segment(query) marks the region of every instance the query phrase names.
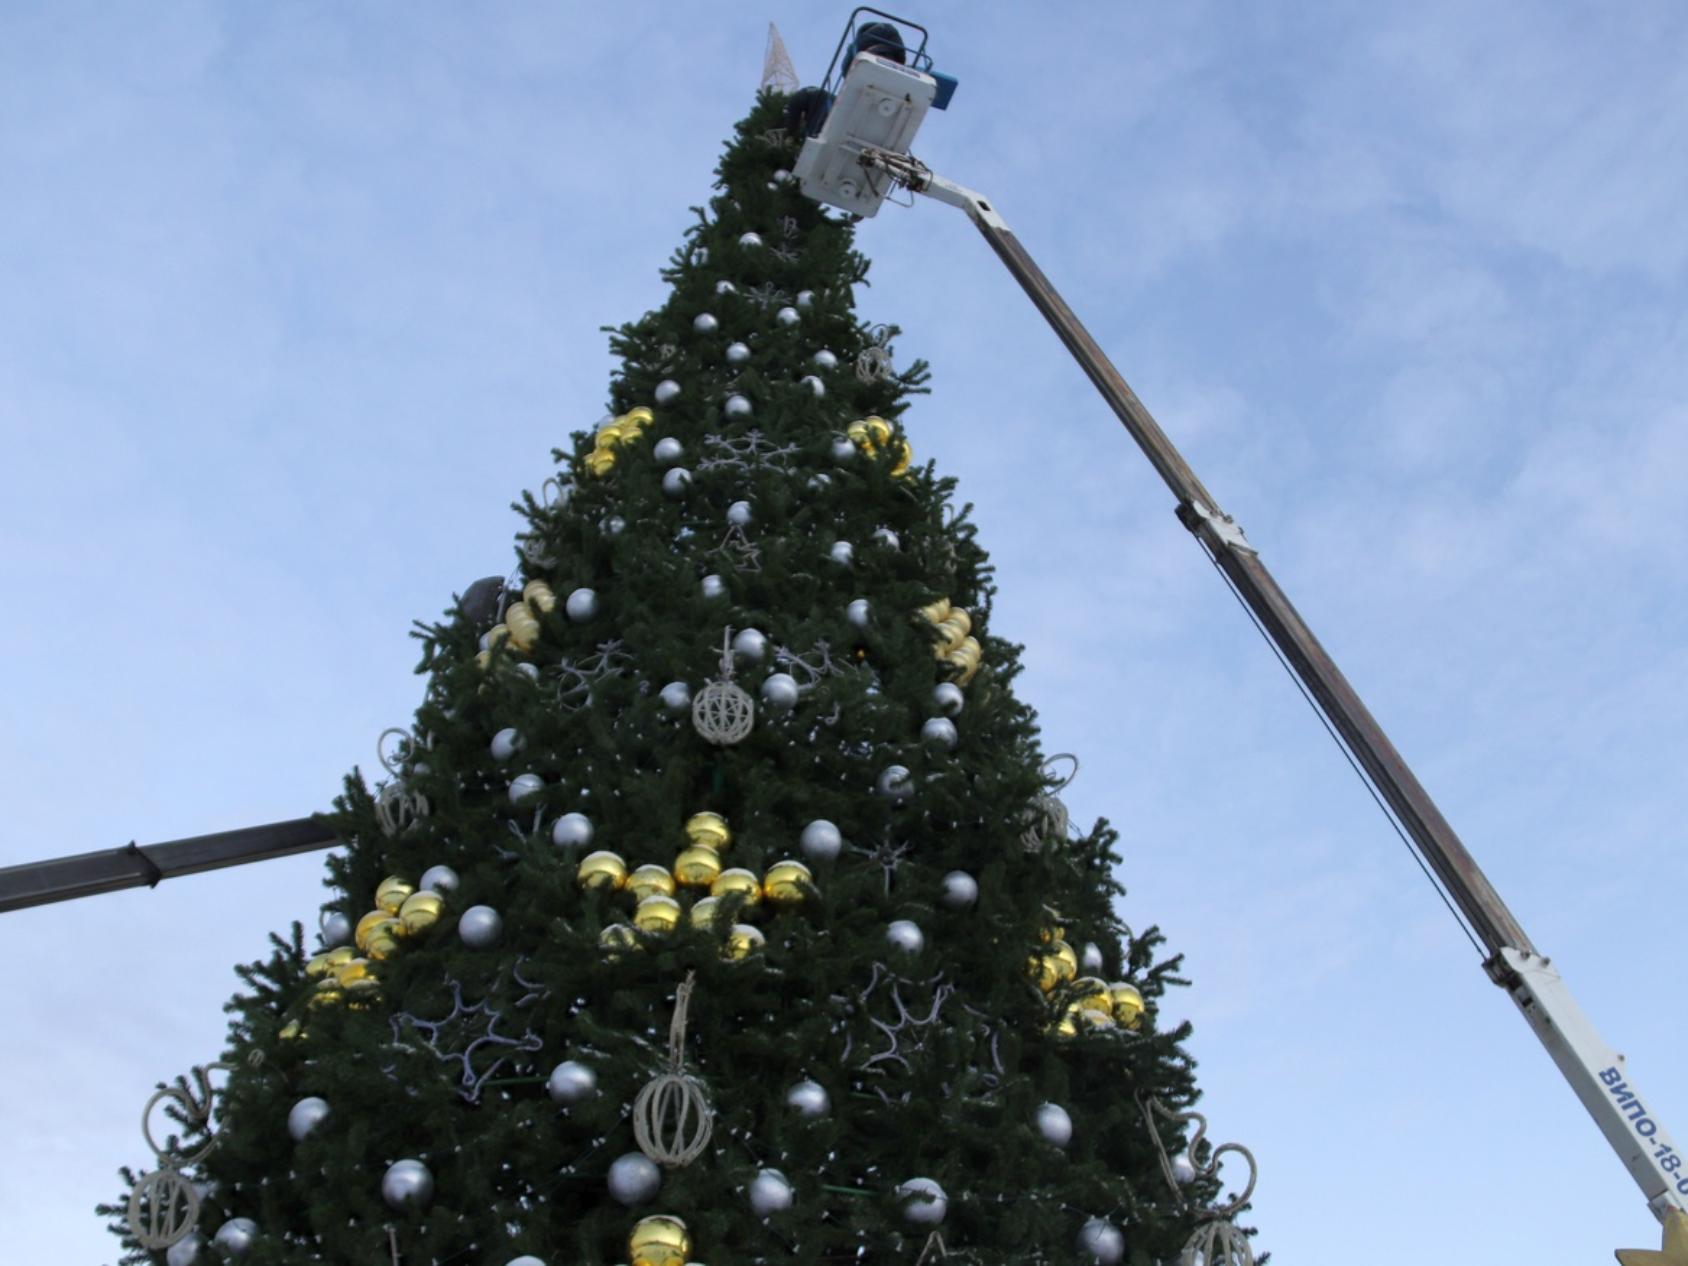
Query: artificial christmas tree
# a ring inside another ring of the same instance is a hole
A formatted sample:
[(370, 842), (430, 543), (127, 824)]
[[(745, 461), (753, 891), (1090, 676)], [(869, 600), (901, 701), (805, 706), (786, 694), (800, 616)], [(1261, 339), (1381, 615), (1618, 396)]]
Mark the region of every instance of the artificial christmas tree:
[(718, 192), (669, 265), (667, 304), (611, 335), (621, 363), (605, 421), (558, 456), (562, 472), (524, 502), (518, 576), (468, 592), (446, 621), (420, 630), (427, 694), (375, 791), (354, 774), (331, 819), (346, 848), (332, 859), (322, 952), (308, 953), (297, 927), (236, 1000), (215, 1142), (207, 1140), (206, 1086), (165, 1099), (189, 1134), (123, 1205), (129, 1261), (538, 1263), (975, 1262), (1160, 1261), (1178, 1257), (1219, 1192), (1205, 1143), (1173, 1164), (1195, 1088), (1183, 1030), (1159, 1031), (1156, 1006), (1178, 967), (1115, 915), (1113, 830), (1070, 831), (1029, 709), (1011, 694), (1017, 649), (990, 634), (991, 571), (949, 483), (918, 463), (901, 417), (926, 368), (894, 369), (891, 329), (858, 321), (852, 288), (867, 275), (847, 223), (802, 197), (789, 175), (798, 140), (782, 127), (783, 98), (769, 92), (737, 129), (718, 170)]

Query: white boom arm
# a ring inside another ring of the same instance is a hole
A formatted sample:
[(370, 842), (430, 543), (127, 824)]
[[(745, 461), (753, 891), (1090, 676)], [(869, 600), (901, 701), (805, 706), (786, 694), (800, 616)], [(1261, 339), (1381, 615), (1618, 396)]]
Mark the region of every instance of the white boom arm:
[(890, 187), (898, 184), (964, 210), (1058, 334), (1177, 497), (1179, 517), (1206, 548), (1369, 777), (1427, 865), (1489, 952), (1484, 969), (1513, 999), (1662, 1222), (1673, 1210), (1688, 1214), (1688, 1164), (1640, 1098), (1624, 1068), (1624, 1058), (1601, 1040), (1555, 969), (1541, 956), (1367, 709), (1268, 572), (1234, 520), (1222, 512), (1137, 397), (984, 196), (938, 176), (909, 155), (869, 146), (855, 149), (856, 169), (876, 177), (871, 192), (881, 200)]

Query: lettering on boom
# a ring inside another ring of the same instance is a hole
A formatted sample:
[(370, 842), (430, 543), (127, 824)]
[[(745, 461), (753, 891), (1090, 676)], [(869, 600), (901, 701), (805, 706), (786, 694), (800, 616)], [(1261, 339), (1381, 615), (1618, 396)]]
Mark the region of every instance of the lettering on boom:
[(1644, 1106), (1622, 1079), (1622, 1075), (1616, 1067), (1610, 1067), (1599, 1074), (1601, 1080), (1607, 1087), (1613, 1098), (1630, 1121), (1635, 1132), (1644, 1138), (1652, 1138), (1657, 1132), (1657, 1126), (1646, 1113)]

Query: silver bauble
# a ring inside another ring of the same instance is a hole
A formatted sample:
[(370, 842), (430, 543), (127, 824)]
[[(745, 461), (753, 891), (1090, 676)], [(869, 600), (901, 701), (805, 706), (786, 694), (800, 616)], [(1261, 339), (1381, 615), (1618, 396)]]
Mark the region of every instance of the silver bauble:
[(691, 708), (691, 692), (688, 684), (681, 681), (672, 681), (663, 687), (659, 695), (662, 704), (670, 713), (683, 713)]
[(773, 175), (773, 180), (777, 183), (784, 183), (789, 182), (792, 178), (791, 172), (782, 168), (775, 171)]
[(605, 531), (612, 536), (620, 535), (626, 529), (626, 519), (619, 515), (611, 515), (604, 522)]
[(580, 587), (571, 592), (565, 602), (565, 611), (569, 620), (575, 623), (584, 623), (595, 618), (599, 610), (599, 600), (595, 591), (587, 587)]
[(753, 249), (760, 248), (763, 244), (761, 236), (753, 231), (748, 231), (740, 235), (738, 241), (740, 246), (747, 249)]
[(796, 305), (800, 308), (808, 308), (812, 306), (815, 297), (813, 290), (802, 290), (796, 296)]
[(655, 1197), (661, 1185), (661, 1172), (656, 1164), (641, 1152), (630, 1152), (619, 1157), (609, 1168), (607, 1180), (608, 1189), (613, 1198), (625, 1206), (632, 1207), (649, 1201)]
[(665, 406), (671, 403), (681, 395), (681, 385), (671, 379), (664, 379), (657, 384), (653, 392), (653, 397), (657, 405)]
[(754, 516), (750, 501), (740, 500), (730, 504), (726, 512), (726, 519), (731, 526), (743, 527), (750, 525)]
[(676, 467), (665, 472), (661, 482), (661, 489), (665, 496), (671, 499), (678, 499), (684, 496), (692, 480), (691, 472), (682, 467)]
[(524, 745), (519, 731), (512, 727), (507, 727), (498, 731), (492, 738), (489, 745), (490, 754), (494, 759), (502, 762), (510, 759)]
[(352, 941), (355, 930), (354, 923), (342, 912), (325, 910), (319, 918), (319, 927), (321, 939), (325, 948), (334, 948)]
[(736, 293), (736, 286), (731, 280), (723, 279), (717, 282), (715, 286), (715, 293), (724, 295)]
[(881, 527), (874, 532), (873, 539), (884, 544), (890, 549), (900, 549), (900, 539), (896, 533), (887, 527)]
[(724, 353), (726, 361), (731, 365), (742, 365), (750, 360), (751, 350), (747, 344), (741, 341), (735, 341), (727, 346)]
[(824, 1117), (830, 1112), (830, 1099), (824, 1087), (812, 1080), (805, 1080), (795, 1084), (789, 1089), (786, 1096), (786, 1103), (800, 1115), (806, 1118), (816, 1119)]
[(700, 246), (693, 251), (693, 261), (698, 264), (708, 264), (710, 257), (710, 253), (707, 247)]
[(789, 673), (777, 672), (769, 676), (762, 684), (760, 694), (764, 703), (774, 710), (781, 711), (789, 710), (795, 706), (799, 697), (798, 683)]
[(958, 732), (953, 722), (946, 717), (935, 717), (927, 720), (923, 725), (921, 731), (921, 739), (923, 744), (930, 749), (938, 751), (952, 751), (958, 743)]
[(464, 944), (470, 948), (479, 949), (489, 947), (497, 942), (502, 933), (502, 918), (496, 910), (486, 905), (476, 905), (465, 910), (458, 920), (458, 933)]
[(846, 605), (846, 619), (851, 626), (858, 629), (866, 629), (871, 621), (871, 606), (868, 600), (864, 598), (857, 598)]
[(971, 908), (977, 902), (979, 891), (977, 880), (967, 872), (955, 869), (944, 876), (942, 882), (941, 901), (943, 905), (952, 910), (963, 910)]
[(776, 314), (776, 320), (783, 326), (790, 327), (795, 326), (802, 320), (796, 307), (781, 307)]
[(932, 702), (937, 711), (943, 715), (952, 718), (961, 714), (965, 705), (965, 695), (961, 688), (953, 682), (941, 682), (934, 687), (932, 694)]
[(712, 600), (724, 597), (727, 593), (726, 583), (719, 574), (711, 574), (703, 577), (700, 583), (701, 595), (707, 600)]
[(933, 1179), (918, 1177), (907, 1180), (896, 1188), (896, 1196), (901, 1204), (904, 1218), (914, 1225), (936, 1225), (943, 1221), (947, 1213), (947, 1197), (941, 1186)]
[(895, 920), (886, 926), (886, 940), (893, 948), (909, 954), (918, 954), (924, 947), (924, 935), (919, 926), (910, 920)]
[(1083, 946), (1080, 953), (1080, 963), (1082, 971), (1086, 974), (1097, 975), (1103, 973), (1104, 959), (1100, 948), (1095, 942), (1086, 942)]
[(760, 663), (767, 655), (767, 637), (755, 628), (746, 628), (739, 631), (732, 640), (732, 650), (734, 655), (750, 663)]
[(823, 472), (817, 472), (808, 479), (806, 486), (811, 491), (820, 492), (831, 486), (831, 477)]
[(882, 770), (877, 779), (875, 788), (878, 794), (899, 802), (906, 800), (913, 792), (912, 775), (906, 767), (899, 765), (891, 765)]
[(545, 785), (543, 777), (530, 772), (518, 775), (509, 783), (508, 796), (512, 804), (517, 804), (543, 790)]
[(830, 371), (836, 368), (838, 364), (838, 357), (828, 349), (821, 349), (814, 354), (813, 363), (822, 370)]
[(853, 547), (849, 541), (836, 541), (829, 550), (829, 556), (832, 561), (842, 566), (851, 566), (853, 561)]
[(840, 830), (833, 822), (818, 818), (805, 826), (800, 837), (800, 848), (804, 856), (813, 862), (830, 861), (839, 855), (843, 842)]
[(536, 683), (539, 679), (539, 670), (537, 665), (526, 661), (515, 664), (516, 671)]
[(525, 1254), (507, 1262), (504, 1266), (546, 1266), (544, 1260), (536, 1256)]
[(719, 329), (719, 323), (713, 315), (708, 313), (703, 313), (695, 317), (693, 323), (694, 332), (704, 335), (713, 335)]
[(729, 418), (748, 418), (752, 412), (752, 406), (750, 400), (743, 395), (735, 393), (727, 397), (723, 405), (723, 415)]
[(433, 1176), (425, 1164), (415, 1159), (404, 1159), (393, 1163), (386, 1171), (381, 1181), (382, 1196), (388, 1205), (396, 1210), (424, 1206), (431, 1200), (434, 1188)]
[(553, 1101), (561, 1105), (571, 1105), (581, 1102), (595, 1094), (597, 1089), (597, 1075), (591, 1067), (574, 1060), (567, 1060), (558, 1064), (552, 1071), (546, 1083), (547, 1092)]
[(1198, 1171), (1186, 1153), (1181, 1153), (1171, 1159), (1174, 1180), (1181, 1186), (1187, 1186), (1196, 1180)]
[(458, 873), (451, 867), (443, 864), (436, 864), (426, 869), (421, 875), (418, 886), (418, 890), (429, 890), (444, 895), (455, 892), (459, 886), (460, 880)]
[(166, 1253), (166, 1266), (192, 1266), (202, 1260), (201, 1250), (205, 1242), (203, 1236), (198, 1231), (191, 1231), (170, 1246)]
[(825, 383), (818, 377), (813, 375), (806, 375), (800, 381), (801, 385), (806, 386), (816, 398), (823, 398), (826, 393)]
[(1069, 1113), (1061, 1105), (1050, 1102), (1046, 1102), (1038, 1107), (1035, 1118), (1037, 1130), (1043, 1139), (1057, 1147), (1065, 1148), (1071, 1140), (1073, 1129), (1073, 1123)]
[(780, 1171), (768, 1167), (759, 1171), (756, 1177), (751, 1181), (748, 1194), (751, 1207), (756, 1215), (763, 1218), (790, 1208), (794, 1199), (794, 1192), (789, 1182)]
[(684, 449), (682, 442), (675, 437), (667, 436), (657, 441), (653, 448), (653, 456), (657, 463), (663, 466), (671, 466), (680, 460), (683, 455)]
[(319, 1126), (331, 1114), (331, 1107), (325, 1099), (315, 1096), (308, 1096), (297, 1101), (289, 1111), (287, 1123), (288, 1132), (293, 1141), (300, 1142)]
[(252, 1219), (244, 1217), (233, 1217), (223, 1223), (213, 1237), (212, 1244), (229, 1257), (242, 1257), (253, 1247), (258, 1235), (258, 1226)]
[(1092, 1217), (1082, 1226), (1078, 1238), (1078, 1246), (1081, 1254), (1101, 1266), (1114, 1266), (1124, 1259), (1125, 1251), (1124, 1235), (1119, 1228), (1102, 1219)]
[(844, 436), (838, 436), (833, 439), (831, 446), (832, 459), (840, 464), (846, 464), (852, 462), (856, 456), (858, 451), (853, 441)]
[(583, 813), (577, 811), (567, 813), (558, 818), (552, 829), (552, 842), (559, 847), (586, 848), (591, 845), (594, 835), (594, 828), (590, 819)]

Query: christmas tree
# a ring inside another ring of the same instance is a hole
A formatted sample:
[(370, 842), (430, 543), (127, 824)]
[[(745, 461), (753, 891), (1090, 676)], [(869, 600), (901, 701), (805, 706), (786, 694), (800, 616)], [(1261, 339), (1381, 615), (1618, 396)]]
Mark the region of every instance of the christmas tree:
[(990, 633), (991, 569), (951, 483), (917, 461), (903, 414), (927, 378), (921, 362), (895, 369), (892, 328), (857, 319), (853, 289), (867, 277), (848, 222), (802, 196), (788, 174), (800, 139), (784, 125), (785, 98), (765, 92), (724, 152), (715, 193), (669, 264), (667, 303), (611, 334), (621, 364), (605, 421), (556, 455), (560, 473), (522, 500), (516, 576), (470, 587), (444, 621), (418, 629), (427, 694), (373, 791), (355, 772), (329, 820), (346, 847), (331, 859), (320, 951), (295, 926), (235, 1000), (214, 1140), (205, 1083), (175, 1087), (161, 1101), (184, 1135), (159, 1147), (164, 1162), (110, 1208), (132, 1262), (616, 1263), (1161, 1261), (1176, 1258), (1211, 1213), (1220, 1185), (1181, 1113), (1197, 1098), (1184, 1027), (1160, 1032), (1156, 1005), (1178, 971), (1153, 929), (1134, 934), (1118, 919), (1113, 829), (1072, 830), (1030, 709), (1012, 695), (1018, 650)]

